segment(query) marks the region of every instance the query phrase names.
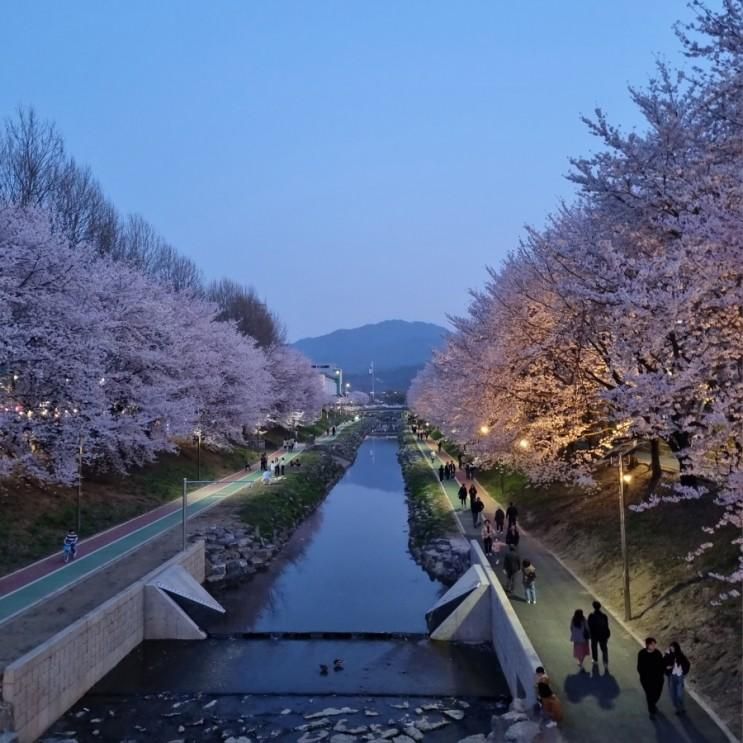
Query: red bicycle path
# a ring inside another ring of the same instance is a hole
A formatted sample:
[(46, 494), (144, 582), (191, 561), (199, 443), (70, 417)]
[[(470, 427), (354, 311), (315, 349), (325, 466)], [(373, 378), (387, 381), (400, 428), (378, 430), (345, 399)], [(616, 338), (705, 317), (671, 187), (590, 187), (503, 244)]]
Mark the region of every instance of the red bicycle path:
[[(78, 542), (78, 555), (88, 555), (120, 539), (137, 531), (182, 508), (182, 498), (177, 498), (129, 520)], [(48, 556), (4, 576), (0, 577), (0, 598), (9, 594), (64, 567), (61, 561), (61, 545), (59, 550)], [(237, 481), (246, 476), (246, 470), (240, 470), (198, 490), (200, 500), (224, 485)], [(285, 451), (281, 448), (267, 455), (270, 460), (281, 454)]]

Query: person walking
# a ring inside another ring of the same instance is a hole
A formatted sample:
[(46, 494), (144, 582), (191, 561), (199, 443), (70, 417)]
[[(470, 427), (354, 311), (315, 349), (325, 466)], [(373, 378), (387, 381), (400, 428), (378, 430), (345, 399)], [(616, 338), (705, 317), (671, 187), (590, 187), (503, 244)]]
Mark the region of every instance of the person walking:
[(458, 496), (461, 504), (461, 508), (464, 509), (466, 506), (467, 494), (468, 496), (466, 485), (462, 484), (458, 491)]
[(663, 655), (657, 648), (657, 643), (654, 637), (647, 637), (645, 641), (645, 648), (639, 651), (637, 659), (637, 670), (646, 698), (650, 719), (654, 719), (657, 712), (657, 703), (661, 696), (664, 682), (665, 666)]
[(483, 526), (481, 530), (481, 534), (485, 555), (488, 556), (492, 555), (492, 550), (494, 533), (489, 519), (485, 519)]
[(535, 684), (537, 691), (537, 696), (541, 705), (543, 714), (547, 719), (546, 727), (553, 727), (563, 720), (563, 714), (561, 704), (551, 687), (551, 682), (543, 667), (539, 665), (536, 669)]
[(536, 573), (536, 568), (528, 559), (524, 559), (522, 565), (522, 582), (524, 587), (526, 602), (529, 604), (536, 604), (536, 593), (535, 589)]
[(481, 515), (485, 509), (484, 502), (480, 498), (478, 494), (475, 497), (477, 517), (477, 521), (475, 526), (479, 525), (481, 519)]
[(461, 471), (462, 468), (463, 461), (463, 457), (462, 453), (459, 453), (458, 456), (458, 466)]
[(469, 463), (468, 462), (465, 466), (465, 479), (470, 481), (471, 477), (471, 467)]
[(495, 512), (494, 521), (495, 519), (495, 530), (498, 535), (502, 534), (504, 529), (505, 513), (499, 506)]
[(470, 487), (468, 491), (470, 498), (471, 502), (472, 501), (476, 498), (478, 492), (474, 484), (474, 482)]
[(441, 464), (438, 469), (438, 473), (440, 482), (444, 482), (444, 468), (443, 464)]
[(520, 534), (515, 524), (514, 524), (509, 527), (506, 533), (505, 541), (507, 545), (512, 546), (517, 549), (519, 544), (520, 538)]
[(607, 668), (609, 663), (608, 648), (607, 644), (610, 637), (610, 632), (608, 618), (601, 610), (601, 606), (600, 602), (594, 600), (592, 604), (594, 611), (588, 616), (588, 624), (589, 628), (592, 660), (594, 664), (598, 664), (598, 648), (601, 648), (603, 664)]
[(590, 632), (587, 622), (581, 609), (577, 609), (574, 614), (570, 623), (570, 640), (573, 644), (573, 655), (581, 671), (585, 670), (583, 666), (584, 660), (589, 654), (589, 646)]
[(442, 442), (443, 441), (439, 440), (437, 446), (437, 447), (439, 454), (442, 450)]
[(505, 591), (509, 594), (513, 592), (515, 575), (520, 571), (520, 560), (513, 545), (510, 544), (504, 558), (504, 571), (507, 578)]
[(671, 700), (677, 715), (685, 715), (684, 693), (685, 679), (690, 669), (690, 662), (682, 651), (678, 642), (675, 641), (670, 643), (670, 647), (664, 657), (665, 673), (668, 679), (669, 691)]
[(472, 516), (473, 528), (478, 526), (477, 525), (479, 514), (477, 501), (478, 501), (476, 494), (474, 496), (470, 490), (470, 508)]
[(506, 511), (506, 518), (508, 523), (508, 527), (516, 525), (518, 516), (518, 510), (511, 501)]

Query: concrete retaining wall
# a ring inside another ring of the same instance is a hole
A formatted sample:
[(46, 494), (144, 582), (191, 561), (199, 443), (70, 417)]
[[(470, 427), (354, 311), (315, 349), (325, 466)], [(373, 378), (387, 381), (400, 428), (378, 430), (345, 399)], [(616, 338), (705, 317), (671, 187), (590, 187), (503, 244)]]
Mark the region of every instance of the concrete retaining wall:
[(492, 569), (480, 546), (474, 539), (470, 541), (470, 558), (473, 565), (477, 564), (482, 568), (490, 584), (490, 601), (492, 644), (513, 697), (525, 699), (528, 705), (536, 704), (536, 692), (534, 686), (535, 669), (542, 664), (502, 586)]
[(14, 728), (21, 743), (29, 743), (38, 737), (143, 640), (145, 623), (145, 585), (154, 576), (171, 565), (181, 564), (200, 584), (205, 580), (205, 555), (203, 542), (197, 542), (156, 570), (141, 579), (33, 650), (7, 666), (4, 671), (2, 685), (2, 698), (12, 706)]

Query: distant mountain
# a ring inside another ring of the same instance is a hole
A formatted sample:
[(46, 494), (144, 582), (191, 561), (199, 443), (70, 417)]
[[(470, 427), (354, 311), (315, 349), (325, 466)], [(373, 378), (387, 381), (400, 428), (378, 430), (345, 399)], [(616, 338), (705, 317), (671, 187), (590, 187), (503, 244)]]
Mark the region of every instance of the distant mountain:
[(379, 391), (387, 389), (406, 390), (415, 374), (430, 358), (433, 350), (441, 346), (449, 333), (445, 328), (431, 323), (390, 320), (351, 329), (343, 329), (318, 337), (302, 339), (292, 344), (316, 363), (333, 363), (344, 370), (344, 378), (352, 384), (353, 388), (368, 391), (372, 383), (368, 371), (370, 362), (374, 360), (376, 387)]

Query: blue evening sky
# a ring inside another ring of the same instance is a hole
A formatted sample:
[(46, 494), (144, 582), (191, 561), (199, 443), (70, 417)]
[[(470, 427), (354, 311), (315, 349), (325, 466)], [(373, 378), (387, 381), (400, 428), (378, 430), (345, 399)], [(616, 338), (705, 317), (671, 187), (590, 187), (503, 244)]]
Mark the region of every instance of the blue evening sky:
[(141, 213), (178, 249), (195, 259), (209, 278), (228, 277), (253, 285), (286, 322), (291, 339), (390, 318), (444, 321), (446, 313), (461, 313), (468, 304), (468, 288), (483, 284), (486, 265), (495, 265), (516, 244), (525, 223), (538, 225), (572, 188), (564, 179), (570, 156), (584, 154), (596, 146), (578, 117), (601, 105), (614, 121), (631, 127), (639, 122), (627, 95), (627, 84), (643, 85), (659, 57), (678, 64), (683, 60), (671, 24), (691, 17), (684, 0), (502, 0), (440, 1), (222, 0), (215, 2), (120, 0), (4, 0), (0, 25), (0, 116), (10, 114), (19, 104), (35, 106), (41, 116), (55, 120), (75, 158), (91, 167), (120, 211)]

